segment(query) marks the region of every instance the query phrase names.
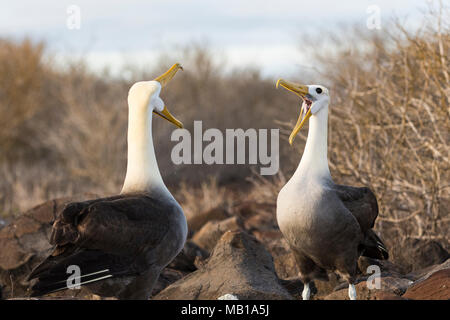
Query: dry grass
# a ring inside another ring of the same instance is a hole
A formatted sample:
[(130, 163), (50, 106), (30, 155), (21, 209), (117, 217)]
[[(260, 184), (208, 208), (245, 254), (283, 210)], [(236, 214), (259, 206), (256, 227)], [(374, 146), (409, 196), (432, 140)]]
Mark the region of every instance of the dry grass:
[(182, 182), (176, 194), (177, 198), (180, 202), (187, 217), (193, 216), (199, 213), (205, 212), (218, 207), (222, 207), (226, 210), (230, 210), (232, 203), (232, 197), (230, 193), (230, 190), (225, 187), (219, 185), (216, 178), (210, 177), (209, 179), (201, 183), (200, 187), (194, 189), (185, 182)]
[(44, 48), (42, 44), (33, 44), (28, 39), (18, 44), (3, 40), (0, 40), (0, 116), (0, 143), (1, 149), (0, 160), (5, 161), (14, 161), (20, 156), (27, 156), (31, 153), (40, 151), (34, 144), (35, 127), (33, 121), (46, 111), (47, 106), (45, 102), (46, 96), (49, 92), (49, 84), (53, 75), (51, 68), (42, 62), (42, 54)]
[[(93, 74), (80, 61), (71, 64), (64, 70), (55, 70), (46, 58), (44, 45), (25, 41), (18, 43), (2, 40), (0, 46), (0, 214), (6, 215), (19, 212), (31, 205), (53, 197), (87, 191), (102, 194), (116, 193), (120, 188), (126, 166), (127, 90), (134, 81), (153, 78), (175, 60), (183, 62), (185, 68), (161, 95), (173, 113), (191, 130), (194, 120), (203, 120), (203, 128), (278, 128), (282, 122), (282, 133), (290, 132), (296, 116), (298, 102), (295, 97), (274, 88), (274, 79), (265, 79), (255, 70), (239, 70), (229, 74), (223, 72), (223, 65), (203, 46), (188, 47), (177, 56), (167, 55), (161, 57), (161, 70), (134, 70), (131, 78), (126, 80)], [(448, 245), (450, 160), (449, 57), (450, 34), (444, 13), (434, 12), (431, 21), (413, 34), (405, 31), (400, 25), (384, 26), (383, 39), (359, 31), (343, 32), (323, 39), (323, 43), (314, 43), (315, 53), (312, 58), (318, 71), (314, 79), (298, 79), (304, 82), (316, 81), (328, 86), (331, 92), (329, 143), (330, 166), (335, 182), (370, 186), (377, 195), (381, 210), (377, 229), (394, 237), (438, 238)], [(188, 213), (221, 205), (231, 207), (230, 203), (248, 200), (274, 203), (277, 193), (300, 160), (307, 131), (303, 129), (293, 151), (284, 136), (280, 143), (280, 166), (284, 172), (270, 180), (252, 175), (250, 166), (216, 166), (198, 165), (174, 166), (169, 159), (173, 143), (168, 143), (172, 128), (165, 122), (155, 120), (154, 132), (159, 165), (167, 183), (176, 193)], [(244, 188), (249, 176), (255, 187), (240, 198), (236, 188)], [(330, 41), (339, 49), (329, 53)], [(348, 42), (361, 44), (348, 48)], [(187, 183), (178, 186), (180, 179)]]

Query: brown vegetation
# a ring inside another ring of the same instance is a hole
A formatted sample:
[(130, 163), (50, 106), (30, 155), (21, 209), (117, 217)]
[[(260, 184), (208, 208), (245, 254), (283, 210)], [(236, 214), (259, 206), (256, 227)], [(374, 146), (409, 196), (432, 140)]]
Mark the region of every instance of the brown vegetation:
[[(127, 90), (134, 81), (152, 78), (176, 59), (182, 62), (185, 68), (162, 94), (163, 99), (177, 117), (191, 130), (194, 120), (203, 120), (203, 128), (273, 128), (282, 127), (282, 133), (288, 134), (298, 114), (298, 101), (294, 97), (274, 88), (275, 79), (265, 79), (256, 70), (240, 70), (227, 74), (206, 48), (196, 46), (186, 49), (181, 58), (168, 55), (161, 59), (161, 70), (135, 71), (126, 80), (109, 75), (107, 71), (102, 75), (92, 74), (81, 61), (69, 64), (64, 70), (55, 68), (43, 44), (26, 41), (19, 43), (2, 39), (0, 49), (0, 216), (12, 215), (42, 201), (58, 196), (89, 192), (104, 195), (119, 192), (126, 166)], [(318, 69), (316, 77), (296, 79), (303, 82), (316, 81), (328, 86), (331, 92), (329, 147), (330, 169), (336, 182), (354, 185), (366, 185), (373, 189), (378, 198), (380, 209), (377, 230), (392, 239), (412, 237), (437, 239), (448, 247), (450, 176), (450, 136), (449, 79), (450, 33), (443, 17), (436, 14), (434, 20), (413, 33), (405, 31), (400, 25), (392, 26), (390, 33), (383, 31), (383, 38), (354, 31), (343, 37), (329, 36), (324, 42), (334, 41), (335, 51), (316, 50), (312, 60)], [(155, 120), (154, 133), (159, 164), (164, 177), (188, 212), (222, 205), (232, 209), (234, 205), (248, 200), (274, 204), (278, 191), (300, 160), (307, 131), (303, 130), (293, 149), (284, 134), (280, 142), (280, 164), (282, 171), (274, 178), (263, 178), (253, 174), (248, 166), (173, 165), (170, 160), (170, 133), (173, 128), (164, 122)], [(346, 47), (349, 38), (359, 46)], [(314, 43), (314, 48), (321, 48), (321, 43)], [(194, 191), (190, 184), (197, 185)]]

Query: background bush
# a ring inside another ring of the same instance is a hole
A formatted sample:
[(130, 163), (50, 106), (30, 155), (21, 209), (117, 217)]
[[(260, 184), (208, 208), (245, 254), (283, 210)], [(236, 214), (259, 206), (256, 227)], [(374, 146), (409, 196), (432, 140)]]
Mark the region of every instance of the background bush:
[[(194, 120), (203, 120), (203, 128), (281, 128), (280, 154), (280, 173), (272, 178), (255, 176), (250, 165), (192, 165), (174, 166), (170, 160), (172, 125), (157, 118), (154, 122), (154, 136), (159, 165), (166, 182), (188, 210), (200, 210), (215, 205), (249, 200), (274, 203), (277, 192), (299, 163), (308, 129), (303, 129), (292, 148), (286, 140), (299, 113), (299, 100), (293, 95), (275, 89), (275, 79), (263, 78), (257, 70), (247, 69), (225, 72), (222, 61), (216, 60), (207, 46), (197, 45), (182, 50), (176, 55), (168, 54), (161, 56), (158, 70), (128, 69), (126, 78), (112, 77), (107, 70), (102, 74), (91, 73), (82, 60), (68, 63), (64, 71), (53, 66), (51, 52), (47, 52), (44, 44), (25, 40), (18, 42), (2, 39), (0, 43), (0, 216), (10, 217), (42, 201), (55, 197), (85, 192), (107, 195), (119, 192), (124, 178), (126, 166), (127, 92), (133, 81), (152, 79), (176, 61), (181, 61), (185, 68), (162, 93), (162, 97), (171, 111), (191, 130)], [(383, 31), (382, 38), (353, 29), (347, 28), (316, 41), (302, 42), (302, 50), (310, 50), (310, 60), (315, 72), (301, 73), (296, 81), (307, 83), (317, 82), (330, 87), (331, 97), (329, 139), (330, 168), (336, 183), (370, 186), (377, 195), (381, 212), (377, 224), (378, 231), (389, 238), (437, 238), (448, 248), (450, 168), (449, 48), (450, 38), (448, 19), (438, 12), (433, 14), (423, 27), (413, 33), (405, 31), (401, 25), (394, 23)]]

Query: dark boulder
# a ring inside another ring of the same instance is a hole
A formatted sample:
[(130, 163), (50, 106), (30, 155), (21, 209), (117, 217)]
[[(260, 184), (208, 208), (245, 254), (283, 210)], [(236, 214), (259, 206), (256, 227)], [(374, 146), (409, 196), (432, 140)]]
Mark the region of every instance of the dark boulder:
[(217, 299), (227, 294), (233, 295), (240, 299), (292, 299), (289, 293), (281, 284), (275, 273), (272, 257), (263, 246), (253, 237), (244, 232), (234, 232), (228, 231), (221, 238), (217, 244), (210, 258), (203, 267), (169, 286), (153, 298), (162, 300), (171, 299)]

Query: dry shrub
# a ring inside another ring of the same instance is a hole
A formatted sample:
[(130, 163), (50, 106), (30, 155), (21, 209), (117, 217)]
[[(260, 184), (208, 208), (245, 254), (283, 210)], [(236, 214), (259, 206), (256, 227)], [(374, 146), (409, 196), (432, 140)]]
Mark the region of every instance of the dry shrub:
[(231, 196), (229, 190), (223, 186), (219, 186), (216, 178), (210, 177), (209, 179), (201, 183), (200, 188), (193, 188), (187, 182), (182, 182), (176, 194), (176, 196), (181, 205), (186, 216), (194, 216), (215, 208), (220, 207), (224, 208), (225, 210), (229, 210), (231, 205)]
[(36, 129), (33, 123), (38, 115), (38, 114), (46, 111), (46, 107), (45, 102), (47, 90), (46, 84), (52, 72), (45, 64), (43, 57), (44, 45), (40, 43), (35, 44), (26, 39), (19, 44), (0, 39), (0, 149), (0, 161), (7, 160), (14, 161), (26, 151), (26, 155), (39, 151), (39, 147), (36, 143), (34, 136)]
[[(20, 43), (0, 39), (0, 215), (18, 212), (37, 202), (48, 199), (53, 193), (48, 191), (49, 184), (56, 185), (57, 181), (48, 180), (49, 176), (55, 177), (52, 171), (54, 153), (47, 149), (40, 138), (40, 133), (48, 128), (53, 119), (51, 110), (57, 103), (55, 97), (55, 85), (58, 76), (51, 68), (50, 59), (44, 60), (44, 45), (40, 43), (34, 43), (26, 39)], [(46, 184), (42, 179), (46, 180)]]
[(64, 166), (64, 175), (70, 178), (72, 184), (80, 185), (77, 189), (86, 188), (97, 191), (101, 194), (117, 193), (123, 178), (126, 166), (126, 148), (127, 116), (128, 109), (126, 101), (128, 86), (119, 81), (108, 81), (108, 77), (100, 77), (90, 74), (83, 66), (81, 61), (76, 68), (72, 65), (65, 78), (59, 94), (61, 106), (58, 112), (59, 123), (45, 133), (45, 143), (58, 154)]
[(274, 177), (268, 178), (269, 177), (259, 175), (257, 172), (253, 171), (253, 175), (246, 179), (254, 186), (245, 196), (245, 201), (253, 201), (259, 204), (275, 204), (278, 194), (281, 189), (287, 182), (286, 178), (281, 169)]
[(64, 176), (49, 164), (41, 163), (31, 166), (20, 162), (13, 166), (6, 164), (0, 165), (0, 216), (17, 215), (38, 204), (48, 200), (74, 194), (73, 184), (66, 182)]
[[(43, 46), (26, 41), (19, 43), (3, 40), (0, 44), (0, 214), (21, 211), (26, 206), (54, 197), (87, 191), (105, 194), (117, 192), (124, 177), (126, 165), (127, 90), (134, 81), (152, 79), (177, 60), (186, 67), (161, 94), (168, 108), (192, 131), (194, 120), (203, 120), (203, 128), (275, 128), (297, 116), (298, 102), (295, 96), (274, 88), (274, 79), (265, 79), (255, 70), (239, 70), (225, 74), (223, 61), (217, 60), (205, 46), (197, 45), (179, 51), (178, 57), (171, 54), (162, 56), (159, 70), (134, 70), (127, 80), (113, 78), (107, 74), (93, 75), (80, 60), (61, 71), (43, 59)], [(323, 48), (318, 44), (311, 45), (315, 50), (312, 58), (319, 73), (312, 79), (303, 78), (303, 82), (318, 82), (330, 87), (332, 98), (330, 110), (329, 153), (331, 170), (336, 182), (370, 186), (377, 195), (381, 210), (377, 228), (386, 235), (405, 237), (438, 238), (448, 242), (449, 205), (449, 61), (449, 30), (442, 15), (433, 13), (435, 25), (427, 25), (412, 35), (398, 26), (383, 26), (382, 38), (358, 31), (347, 31), (324, 39)], [(165, 180), (177, 196), (188, 214), (214, 207), (248, 200), (274, 203), (278, 192), (285, 180), (281, 173), (273, 179), (262, 177), (254, 178), (254, 189), (248, 192), (243, 187), (252, 167), (241, 165), (195, 165), (175, 166), (169, 159), (174, 142), (170, 142), (171, 125), (157, 118), (154, 122), (154, 141), (159, 165)], [(280, 143), (280, 166), (287, 179), (300, 160), (307, 132), (305, 128), (292, 149), (284, 136)], [(280, 132), (288, 134), (292, 127), (291, 123)], [(209, 175), (218, 178), (208, 183)], [(302, 50), (308, 46), (303, 41)], [(330, 52), (329, 47), (339, 48)]]

